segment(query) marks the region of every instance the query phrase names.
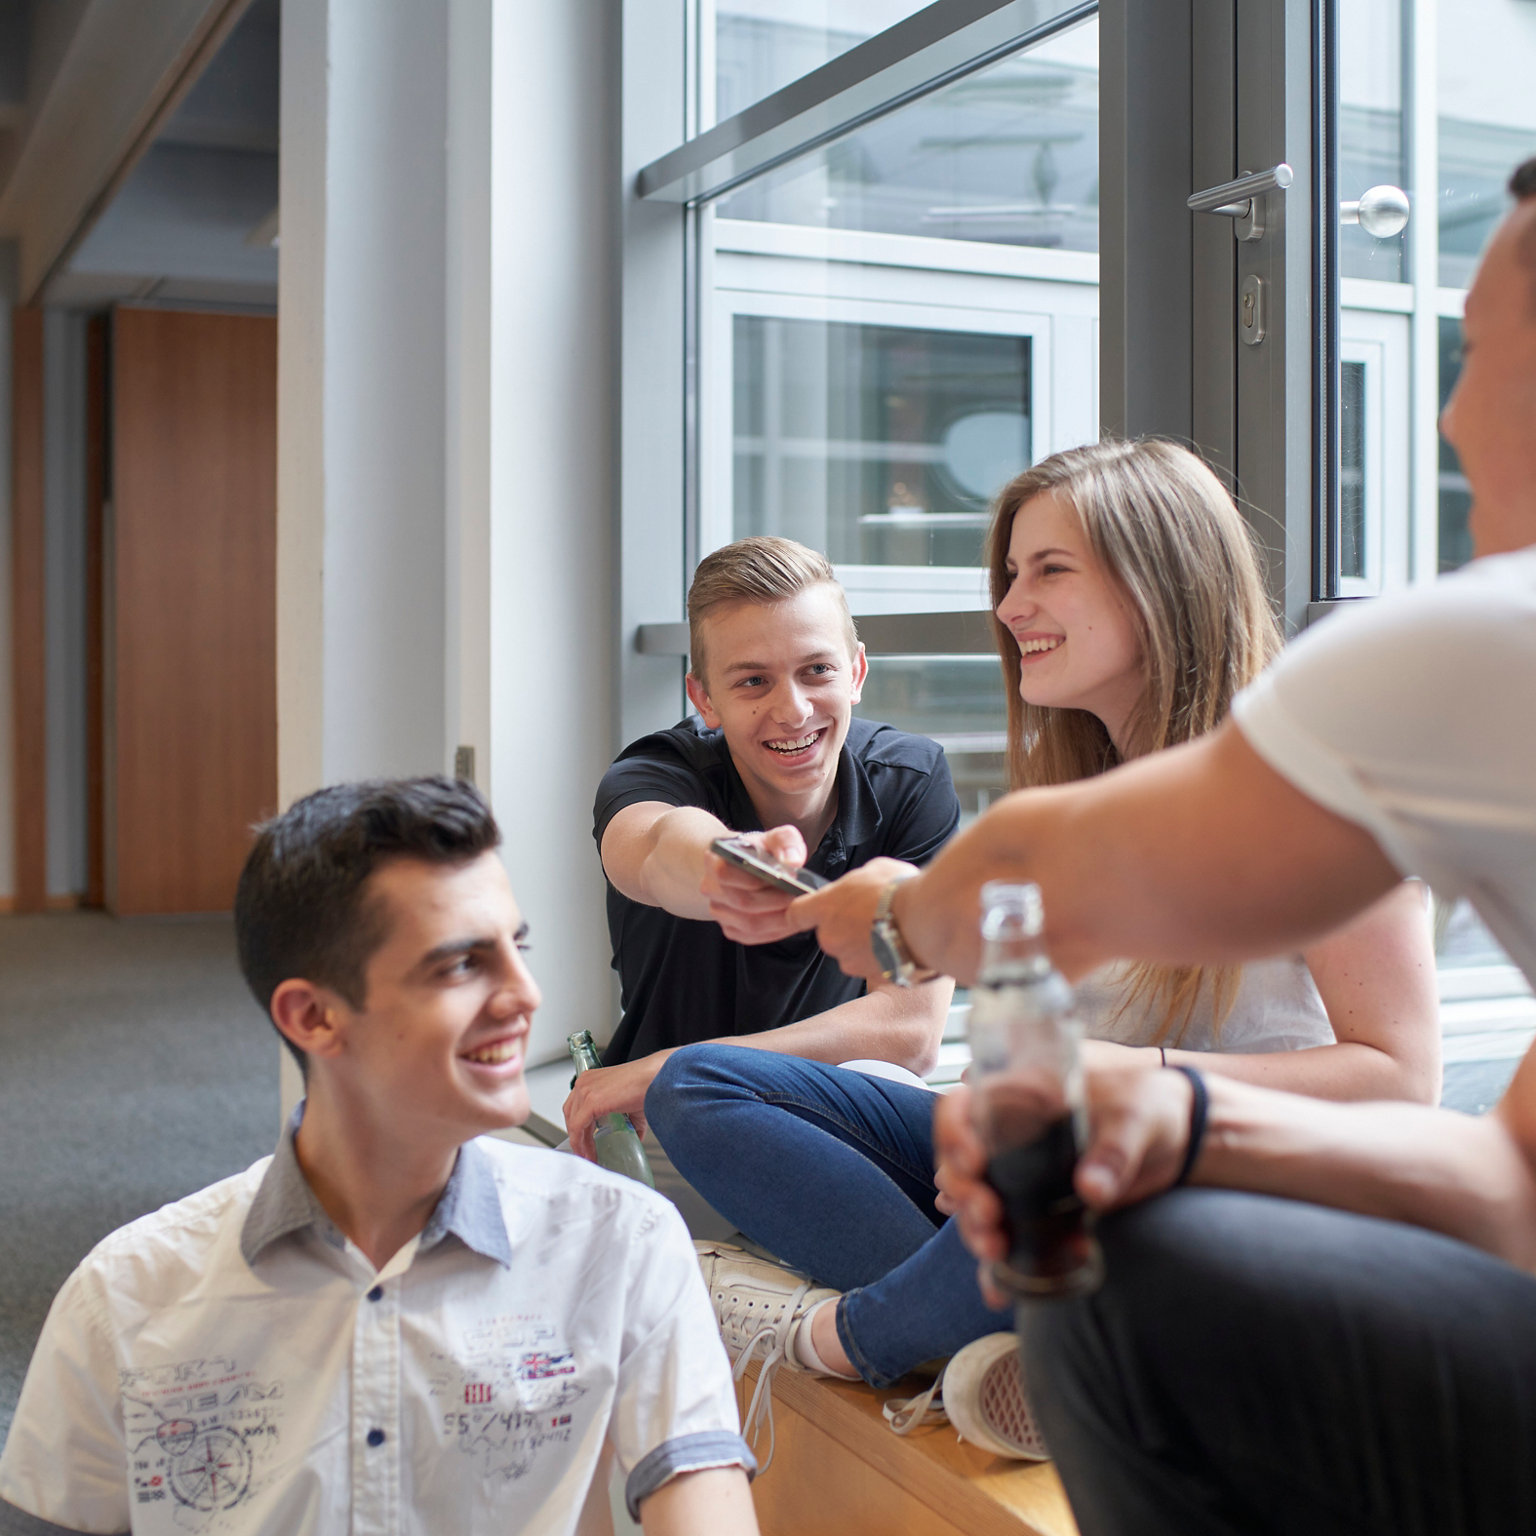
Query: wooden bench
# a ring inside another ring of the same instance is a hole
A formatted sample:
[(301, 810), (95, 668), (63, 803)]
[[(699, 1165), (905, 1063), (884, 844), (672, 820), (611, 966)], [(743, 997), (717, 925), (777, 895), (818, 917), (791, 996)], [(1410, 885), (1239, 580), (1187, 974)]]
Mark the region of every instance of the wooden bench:
[[(949, 1424), (924, 1425), (903, 1438), (891, 1432), (880, 1411), (886, 1398), (911, 1395), (923, 1385), (907, 1382), (887, 1391), (781, 1370), (773, 1382), (776, 1448), (770, 1469), (755, 1481), (753, 1491), (762, 1536), (1018, 1536), (1078, 1536), (1062, 1485), (1052, 1464), (1003, 1460), (960, 1441)], [(744, 1412), (757, 1371), (752, 1367), (741, 1385)], [(766, 1429), (756, 1446), (760, 1456), (768, 1454)]]

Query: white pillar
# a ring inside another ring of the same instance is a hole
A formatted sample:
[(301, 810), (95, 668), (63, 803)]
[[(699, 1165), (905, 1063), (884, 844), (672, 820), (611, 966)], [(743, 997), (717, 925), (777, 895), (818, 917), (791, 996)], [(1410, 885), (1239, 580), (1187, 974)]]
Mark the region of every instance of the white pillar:
[(312, 0), (285, 8), (283, 46), (279, 413), (279, 775), (283, 800), (334, 779), (436, 771), (448, 765), (444, 709), (444, 406), (446, 22), (439, 8), (393, 0)]
[(506, 865), (535, 937), (534, 969), (547, 998), (535, 1030), (535, 1059), (557, 1053), (569, 1029), (607, 1027), (614, 1014), (600, 871), (590, 833), (592, 793), (616, 746), (611, 675), (617, 360), (617, 14), (606, 4), (549, 5), (539, 0), (307, 0), (284, 11), (279, 319), (279, 785), (282, 802), (338, 778), (452, 770), (455, 746), (468, 744), (504, 832)]

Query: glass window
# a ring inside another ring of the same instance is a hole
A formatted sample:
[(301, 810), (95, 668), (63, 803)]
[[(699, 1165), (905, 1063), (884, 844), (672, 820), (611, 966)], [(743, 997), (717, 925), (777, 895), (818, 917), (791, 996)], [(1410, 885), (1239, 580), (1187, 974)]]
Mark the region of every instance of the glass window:
[(1366, 363), (1346, 360), (1341, 365), (1341, 430), (1340, 521), (1341, 573), (1344, 578), (1365, 579), (1367, 572), (1367, 535), (1365, 489), (1366, 431)]
[(1006, 723), (998, 660), (990, 656), (881, 656), (873, 658), (857, 714), (933, 737), (946, 749), (965, 821), (984, 811), (1005, 786)]
[[(699, 551), (751, 533), (782, 533), (828, 553), (858, 615), (984, 608), (982, 541), (997, 490), (1038, 457), (1097, 436), (1098, 30), (1095, 18), (918, 99), (835, 142), (747, 182), (704, 211), (705, 299), (701, 331)], [(968, 816), (1004, 789), (1005, 706), (996, 658), (987, 656), (874, 656), (860, 714), (933, 736), (944, 745)], [(765, 3), (715, 8), (719, 115), (785, 82), (791, 59), (807, 70), (853, 42), (881, 7), (838, 7), (841, 35), (816, 36), (803, 10)], [(885, 26), (907, 8), (885, 5)]]
[(1098, 29), (1096, 19), (967, 78), (777, 171), (764, 175), (721, 201), (721, 217), (1074, 251), (1098, 250)]
[(926, 6), (927, 0), (790, 0), (704, 0), (702, 21), (707, 35), (712, 34), (715, 54), (713, 122), (728, 118)]
[[(979, 545), (992, 495), (1018, 467), (1098, 434), (1099, 71), (1097, 22), (1087, 22), (864, 122), (862, 127), (689, 209), (682, 288), (690, 294), (686, 409), (690, 558), (748, 532), (783, 532), (829, 552), (858, 616), (984, 607)], [(1507, 203), (1502, 187), (1511, 167), (1536, 149), (1536, 0), (1332, 0), (1338, 20), (1337, 186), (1340, 210), (1338, 583), (1327, 573), (1327, 596), (1366, 597), (1468, 560), (1466, 482), (1434, 419), (1456, 376), (1462, 299), (1481, 248)], [(910, 0), (697, 0), (695, 99), (703, 126), (743, 110), (923, 8)], [(969, 814), (1003, 787), (1004, 699), (992, 656), (876, 655), (860, 712), (936, 736), (948, 751)], [(1451, 906), (1436, 914), (1448, 1024), (1448, 1083), (1463, 1069), (1490, 1008), (1536, 1023), (1516, 974), (1467, 907)], [(1388, 233), (1348, 219), (1348, 207), (1378, 185), (1405, 189), (1411, 204), (1407, 230)], [(1231, 61), (1242, 114), (1250, 105), (1281, 61), (1260, 51)], [(1295, 489), (1289, 460), (1275, 494)]]
[(1030, 338), (737, 314), (734, 321), (733, 535), (780, 534), (823, 551), (837, 564), (977, 567), (991, 497), (1030, 461)]
[[(1345, 0), (1339, 18), (1338, 188), (1341, 200), (1358, 200), (1369, 188), (1385, 184), (1401, 188), (1407, 185), (1403, 104), (1404, 32), (1401, 0)], [(1345, 224), (1340, 231), (1339, 264), (1342, 276), (1396, 282), (1405, 278), (1405, 244), (1402, 235), (1379, 240), (1357, 224)]]
[(1383, 234), (1352, 216), (1360, 200), (1374, 188), (1406, 189), (1410, 184), (1405, 86), (1408, 32), (1403, 0), (1339, 0), (1337, 183), (1341, 207), (1338, 254), (1342, 283), (1340, 405), (1339, 597), (1368, 596), (1408, 583), (1411, 575), (1413, 506), (1409, 491), (1412, 432), (1407, 375), (1414, 293), (1410, 282), (1408, 233)]
[[(1439, 462), (1438, 489), (1438, 568), (1441, 573), (1456, 569), (1473, 558), (1468, 524), (1470, 497), (1468, 483), (1453, 449), (1441, 436), (1438, 443)], [(1458, 318), (1441, 317), (1438, 322), (1438, 405), (1443, 410), (1459, 373), (1460, 361), (1461, 326)]]
[(1466, 289), (1486, 239), (1509, 205), (1504, 186), (1513, 167), (1536, 151), (1536, 8), (1526, 0), (1440, 0), (1436, 58), (1439, 183), (1439, 284), (1445, 288)]
[[(1339, 231), (1342, 280), (1341, 559), (1369, 546), (1351, 545), (1378, 498), (1385, 507), (1380, 581), (1340, 566), (1345, 595), (1357, 595), (1454, 569), (1472, 557), (1466, 526), (1468, 494), (1453, 451), (1441, 440), (1436, 464), (1413, 445), (1435, 443), (1434, 414), (1447, 398), (1458, 368), (1460, 307), (1482, 248), (1510, 203), (1504, 188), (1511, 169), (1536, 148), (1536, 5), (1517, 0), (1339, 0), (1338, 186), (1345, 207), (1376, 184), (1409, 189), (1412, 215), (1404, 233), (1381, 236), (1346, 220)], [(1368, 341), (1382, 347), (1389, 394), (1400, 372), (1413, 402), (1400, 413), (1391, 399), (1382, 400), (1380, 455), (1373, 460), (1369, 438), (1373, 400), (1360, 398), (1361, 378), (1350, 371)], [(1414, 66), (1412, 42), (1417, 30), (1432, 49), (1433, 69)]]

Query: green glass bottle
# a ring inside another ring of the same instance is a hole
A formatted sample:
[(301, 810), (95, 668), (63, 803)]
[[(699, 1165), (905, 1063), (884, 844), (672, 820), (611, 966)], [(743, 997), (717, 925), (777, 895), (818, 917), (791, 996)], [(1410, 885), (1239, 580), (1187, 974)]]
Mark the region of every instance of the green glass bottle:
[[(593, 1129), (596, 1160), (603, 1167), (636, 1180), (654, 1189), (655, 1183), (641, 1140), (627, 1114), (616, 1112), (600, 1117)], [(569, 1034), (567, 1044), (578, 1074), (602, 1065), (590, 1031), (582, 1030)]]

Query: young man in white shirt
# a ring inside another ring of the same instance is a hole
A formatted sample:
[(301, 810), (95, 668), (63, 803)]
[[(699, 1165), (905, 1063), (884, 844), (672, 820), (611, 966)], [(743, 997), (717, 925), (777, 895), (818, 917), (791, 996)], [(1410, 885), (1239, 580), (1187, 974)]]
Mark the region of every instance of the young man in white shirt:
[[(1533, 1531), (1536, 1523), (1536, 1225), (1536, 1050), (1531, 1051), (1495, 1111), (1480, 1119), (1405, 1105), (1331, 1105), (1178, 1069), (1089, 1072), (1090, 1136), (1075, 1174), (1079, 1194), (1101, 1212), (1129, 1206), (1101, 1225), (1109, 1280), (1097, 1297), (1027, 1309), (1024, 1370), (1084, 1533)], [(1407, 873), (1469, 898), (1528, 978), (1536, 984), (1536, 159), (1511, 178), (1516, 205), (1492, 239), (1465, 305), (1462, 373), (1442, 423), (1473, 488), (1471, 531), (1480, 560), (1434, 587), (1383, 600), (1304, 635), (1234, 707), (1232, 722), (1212, 736), (1077, 786), (1009, 797), (894, 894), (893, 916), (916, 959), (966, 980), (976, 970), (978, 889), (986, 878), (1030, 878), (1042, 886), (1051, 953), (1070, 977), (1110, 958), (1222, 963), (1298, 947), (1362, 909)], [(939, 1110), (940, 1181), (980, 1257), (1002, 1256), (1001, 1212), (962, 1090)], [(797, 904), (795, 912), (853, 974), (875, 974), (869, 926), (882, 892), (911, 872), (876, 864)], [(1184, 1181), (1202, 1188), (1138, 1204)]]
[(472, 786), (435, 778), (335, 786), (307, 797), (261, 829), (240, 881), (235, 918), (242, 971), (306, 1074), (306, 1097), (270, 1160), (128, 1225), (99, 1244), (64, 1285), (42, 1331), (0, 1465), (0, 1533), (211, 1533), (307, 1536), (364, 1532), (574, 1532), (607, 1529), (607, 1474), (615, 1455), (646, 1533), (756, 1533), (729, 1371), (687, 1234), (671, 1206), (647, 1189), (570, 1158), (479, 1137), (527, 1117), (524, 1054), (539, 991), (523, 960), (528, 933), (496, 850), (500, 832)]

